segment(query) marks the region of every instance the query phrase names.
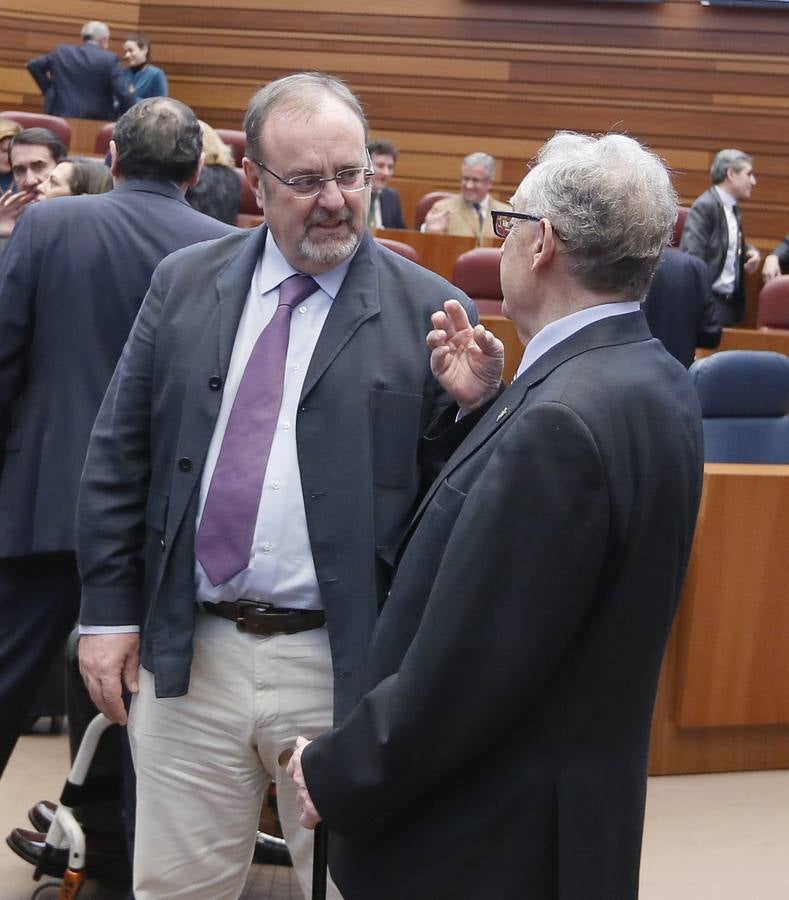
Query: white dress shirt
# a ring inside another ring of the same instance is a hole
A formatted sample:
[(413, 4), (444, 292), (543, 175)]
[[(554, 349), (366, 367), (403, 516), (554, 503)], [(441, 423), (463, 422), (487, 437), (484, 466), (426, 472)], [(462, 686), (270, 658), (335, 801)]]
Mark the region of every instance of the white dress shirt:
[(726, 191), (715, 185), (714, 188), (717, 192), (723, 206), (728, 230), (728, 247), (723, 269), (712, 286), (712, 290), (716, 293), (725, 294), (730, 294), (734, 291), (736, 282), (736, 272), (737, 254), (739, 239), (739, 229), (734, 210), (736, 199)]

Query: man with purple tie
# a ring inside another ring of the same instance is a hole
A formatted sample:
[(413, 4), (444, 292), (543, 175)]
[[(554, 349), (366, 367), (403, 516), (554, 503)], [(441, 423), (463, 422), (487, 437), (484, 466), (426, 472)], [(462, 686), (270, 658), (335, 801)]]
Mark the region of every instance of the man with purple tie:
[[(425, 338), (433, 311), (460, 292), (441, 278), (378, 246), (366, 231), (371, 179), (364, 113), (344, 84), (328, 76), (308, 72), (274, 81), (254, 96), (247, 111), (245, 173), (266, 215), (265, 226), (172, 255), (157, 271), (97, 419), (81, 486), (78, 538), (83, 594), (81, 665), (94, 702), (115, 720), (125, 721), (121, 683), (133, 693), (128, 721), (139, 784), (134, 884), (136, 900), (234, 900), (243, 889), (264, 789), (276, 778), (280, 816), (303, 891), (310, 895), (311, 836), (299, 827), (295, 791), (277, 761), (301, 733), (316, 736), (344, 719), (358, 696), (367, 642), (388, 589), (398, 539), (442, 460), (438, 445), (421, 437), (449, 400), (431, 374)], [(495, 340), (479, 328), (480, 353), (495, 353)], [(460, 293), (461, 302), (476, 321), (472, 303)]]

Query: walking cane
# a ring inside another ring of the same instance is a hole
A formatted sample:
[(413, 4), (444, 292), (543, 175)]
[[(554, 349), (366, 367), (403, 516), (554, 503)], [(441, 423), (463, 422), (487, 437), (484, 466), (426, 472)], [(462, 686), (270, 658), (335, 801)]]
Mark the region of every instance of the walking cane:
[(324, 822), (319, 822), (316, 827), (314, 833), (313, 867), (312, 886), (312, 900), (326, 900), (328, 853), (328, 832)]

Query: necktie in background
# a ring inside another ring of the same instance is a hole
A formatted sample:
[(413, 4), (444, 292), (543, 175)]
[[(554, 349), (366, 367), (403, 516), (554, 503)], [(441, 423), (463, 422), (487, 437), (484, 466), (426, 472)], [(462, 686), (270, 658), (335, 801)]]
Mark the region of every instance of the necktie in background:
[(480, 203), (473, 203), (472, 205), (476, 213), (480, 229), (482, 229), (484, 225), (484, 217)]
[(372, 229), (376, 228), (376, 212), (380, 201), (378, 192), (372, 191), (371, 194), (370, 204), (368, 216), (368, 227)]
[(264, 478), (282, 399), (292, 309), (319, 288), (309, 276), (293, 275), (281, 283), (278, 305), (273, 317), (258, 338), (247, 363), (230, 414), (204, 507), (195, 543), (196, 556), (213, 585), (225, 582), (248, 566)]

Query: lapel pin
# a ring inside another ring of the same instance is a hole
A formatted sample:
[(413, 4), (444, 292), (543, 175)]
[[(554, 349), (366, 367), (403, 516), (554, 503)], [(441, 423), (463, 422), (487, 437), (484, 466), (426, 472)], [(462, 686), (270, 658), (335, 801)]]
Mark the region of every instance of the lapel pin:
[(507, 415), (508, 411), (508, 407), (506, 405), (498, 414), (495, 420), (496, 423), (500, 421), (501, 419)]

